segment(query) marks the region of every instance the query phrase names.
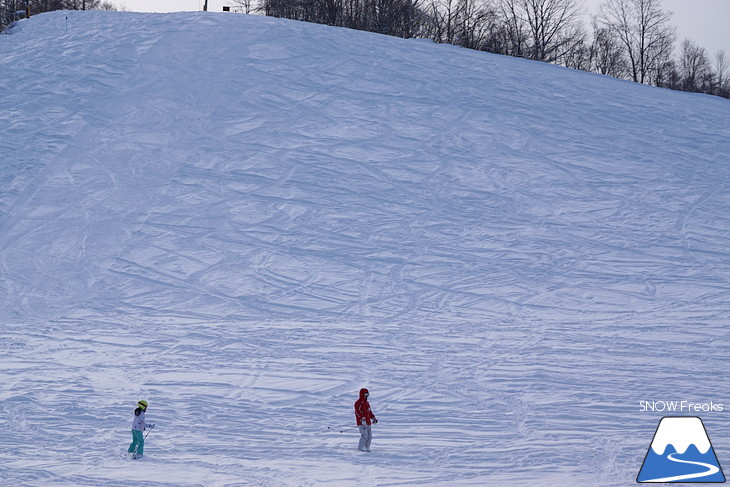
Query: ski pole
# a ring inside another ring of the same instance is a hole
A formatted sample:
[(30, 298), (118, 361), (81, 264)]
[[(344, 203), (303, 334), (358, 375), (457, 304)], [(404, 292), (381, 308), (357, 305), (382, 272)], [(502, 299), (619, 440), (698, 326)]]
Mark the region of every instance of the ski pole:
[[(339, 433), (341, 433), (354, 430), (359, 428), (359, 426), (354, 426), (356, 427), (352, 427), (340, 430)], [(374, 424), (370, 426), (373, 426), (378, 423), (374, 423)]]
[(327, 429), (330, 430), (337, 430), (345, 427), (349, 425), (351, 423), (347, 423), (339, 425), (335, 426), (328, 426)]

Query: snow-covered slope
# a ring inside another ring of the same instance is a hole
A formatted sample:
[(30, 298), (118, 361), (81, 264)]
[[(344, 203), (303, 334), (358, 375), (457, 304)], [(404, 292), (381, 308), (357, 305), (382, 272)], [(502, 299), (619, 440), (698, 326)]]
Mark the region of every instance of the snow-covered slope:
[[(254, 16), (55, 12), (23, 21), (0, 40), (0, 477), (21, 485), (335, 485), (624, 485), (633, 482), (661, 413), (639, 412), (639, 400), (727, 401), (730, 294), (730, 103), (723, 99), (665, 91), (562, 68), (417, 41)], [(371, 455), (355, 452), (356, 434), (326, 429), (353, 422), (351, 406), (361, 386), (369, 387), (378, 423)], [(128, 442), (131, 409), (141, 397), (150, 401), (149, 419), (155, 423), (144, 462), (129, 464), (118, 457)], [(730, 443), (730, 427), (719, 412), (702, 416), (713, 440)]]

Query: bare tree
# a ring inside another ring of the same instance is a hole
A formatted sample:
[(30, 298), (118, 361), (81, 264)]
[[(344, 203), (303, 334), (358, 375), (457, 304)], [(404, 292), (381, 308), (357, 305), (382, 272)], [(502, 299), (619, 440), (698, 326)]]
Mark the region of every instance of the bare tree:
[[(104, 0), (99, 3), (97, 8), (101, 10), (111, 11), (115, 11), (119, 10), (119, 7), (118, 7), (111, 2), (109, 1)], [(120, 7), (123, 8), (125, 7)]]
[(682, 80), (682, 89), (685, 91), (697, 92), (702, 91), (706, 91), (708, 79), (708, 74), (710, 74), (710, 62), (704, 48), (698, 46), (689, 39), (685, 39), (682, 44), (680, 55), (680, 65)]
[(4, 0), (0, 0), (0, 34), (12, 23), (14, 16), (14, 6), (8, 5), (13, 2), (7, 2)]
[(575, 0), (522, 0), (522, 7), (527, 23), (531, 39), (531, 58), (539, 61), (554, 62), (559, 60), (564, 55), (583, 41), (584, 37), (577, 21), (580, 15), (579, 6)]
[(521, 13), (519, 0), (500, 0), (499, 5), (499, 11), (501, 18), (502, 27), (501, 31), (502, 43), (502, 51), (499, 53), (517, 57), (522, 57), (526, 56), (529, 36), (528, 29)]
[(420, 29), (419, 23), (421, 22), (420, 0), (365, 0), (364, 5), (366, 24), (365, 30), (400, 37), (409, 38), (414, 36)]
[(460, 0), (461, 7), (460, 12), (460, 19), (458, 27), (458, 44), (464, 47), (472, 49), (487, 49), (490, 43), (490, 38), (497, 29), (498, 16), (495, 7), (491, 1), (481, 0)]
[(235, 10), (242, 13), (250, 14), (253, 10), (253, 5), (252, 0), (232, 0), (235, 5)]
[(457, 25), (459, 15), (459, 11), (462, 7), (459, 0), (431, 0), (430, 12), (432, 17), (433, 27), (431, 37), (434, 41), (440, 43), (453, 44), (456, 37)]
[(21, 0), (0, 0), (0, 33), (10, 26), (15, 21), (18, 11), (25, 8), (25, 2), (21, 2)]
[(511, 49), (512, 55), (523, 56), (536, 60), (548, 62), (558, 62), (573, 49), (581, 45), (584, 41), (585, 37), (579, 22), (580, 14), (580, 7), (577, 0), (500, 0), (500, 9)]
[(413, 37), (421, 32), (421, 26), (424, 22), (423, 15), (419, 4), (421, 0), (263, 0), (259, 9), (267, 16), (281, 17), (310, 22), (346, 27), (402, 37)]
[(728, 70), (729, 66), (725, 51), (720, 49), (715, 56), (715, 72), (717, 85), (716, 86), (715, 94), (726, 98), (730, 98), (730, 80), (728, 77)]
[(488, 42), (489, 35), (496, 29), (497, 15), (493, 5), (490, 0), (431, 0), (430, 10), (431, 26), (429, 37), (436, 42), (453, 44), (472, 49), (483, 49)]
[(566, 67), (578, 70), (587, 71), (591, 71), (592, 55), (592, 46), (587, 44), (585, 37), (581, 36), (573, 45), (570, 50), (564, 53), (561, 59), (560, 63)]
[(626, 74), (626, 63), (620, 42), (615, 34), (610, 30), (600, 25), (594, 21), (593, 26), (593, 41), (591, 45), (590, 52), (591, 65), (590, 70), (604, 75), (620, 78)]
[(599, 23), (615, 35), (620, 40), (624, 54), (627, 60), (631, 79), (636, 82), (645, 83), (650, 79), (653, 70), (656, 76), (661, 66), (670, 60), (676, 29), (669, 24), (672, 13), (661, 9), (660, 0), (607, 0), (601, 7), (597, 18)]
[(99, 8), (100, 0), (66, 0), (61, 2), (64, 8), (75, 10), (90, 10)]

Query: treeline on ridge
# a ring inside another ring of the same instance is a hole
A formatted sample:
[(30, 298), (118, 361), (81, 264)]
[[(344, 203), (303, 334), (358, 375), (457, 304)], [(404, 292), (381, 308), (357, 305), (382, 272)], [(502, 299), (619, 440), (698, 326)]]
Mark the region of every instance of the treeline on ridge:
[[(676, 50), (676, 29), (671, 23), (671, 12), (664, 10), (660, 0), (605, 0), (586, 28), (585, 15), (579, 0), (263, 0), (259, 8), (265, 15), (363, 30), (407, 38), (418, 37), (468, 48), (562, 65), (567, 67), (677, 90), (705, 93), (730, 98), (730, 82), (726, 53), (722, 50), (711, 56), (706, 49), (686, 38)], [(251, 6), (250, 0), (233, 0), (248, 12)]]
[[(723, 49), (713, 55), (690, 39), (684, 39), (677, 48), (676, 28), (671, 24), (672, 13), (664, 10), (660, 0), (605, 0), (587, 25), (580, 0), (262, 0), (257, 5), (251, 0), (227, 0), (239, 11), (368, 31), (406, 38), (426, 38), (467, 48), (550, 63), (675, 90), (711, 94), (730, 99), (730, 63)], [(32, 14), (61, 9), (81, 10), (92, 9), (118, 10), (109, 0), (0, 0), (0, 32), (24, 13), (29, 5)]]

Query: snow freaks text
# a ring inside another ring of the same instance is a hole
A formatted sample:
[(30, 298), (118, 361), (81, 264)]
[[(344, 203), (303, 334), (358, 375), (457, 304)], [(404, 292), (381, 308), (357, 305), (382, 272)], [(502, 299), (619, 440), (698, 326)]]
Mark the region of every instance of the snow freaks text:
[(667, 412), (688, 413), (711, 412), (722, 412), (724, 408), (723, 404), (711, 401), (708, 403), (702, 403), (687, 401), (642, 401), (639, 402), (641, 412)]

